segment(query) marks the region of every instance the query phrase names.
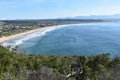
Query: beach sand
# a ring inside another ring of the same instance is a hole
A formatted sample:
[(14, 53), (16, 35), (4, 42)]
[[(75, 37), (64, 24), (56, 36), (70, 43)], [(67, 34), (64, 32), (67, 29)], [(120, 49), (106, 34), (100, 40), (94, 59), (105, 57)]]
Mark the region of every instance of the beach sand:
[(0, 44), (4, 42), (18, 37), (28, 34), (32, 33), (37, 31), (50, 29), (56, 26), (51, 26), (49, 27), (39, 28), (31, 30), (21, 33), (16, 34), (14, 35), (2, 37), (0, 39)]

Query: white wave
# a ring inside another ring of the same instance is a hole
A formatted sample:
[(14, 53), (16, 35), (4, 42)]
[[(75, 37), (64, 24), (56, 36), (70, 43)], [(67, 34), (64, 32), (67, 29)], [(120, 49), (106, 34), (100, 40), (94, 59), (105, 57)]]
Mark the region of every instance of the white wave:
[(39, 31), (35, 32), (25, 35), (22, 36), (17, 39), (12, 39), (14, 40), (7, 41), (2, 44), (3, 46), (8, 47), (9, 45), (10, 48), (14, 48), (14, 47), (24, 43), (24, 41), (30, 40), (30, 39), (41, 36), (45, 35), (46, 33), (56, 29), (62, 28), (67, 26), (65, 25), (61, 25), (63, 26), (55, 26), (48, 29), (42, 29)]

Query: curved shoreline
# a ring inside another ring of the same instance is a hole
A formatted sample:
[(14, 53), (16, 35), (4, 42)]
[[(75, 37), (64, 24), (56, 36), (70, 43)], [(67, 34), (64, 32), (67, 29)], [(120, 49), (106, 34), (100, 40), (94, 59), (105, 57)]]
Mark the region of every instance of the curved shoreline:
[(15, 38), (28, 34), (38, 31), (43, 30), (50, 29), (56, 26), (48, 26), (50, 27), (39, 28), (27, 31), (13, 35), (9, 36), (3, 37), (0, 38), (0, 44), (2, 44), (4, 42)]
[(49, 26), (41, 28), (42, 27), (34, 29), (20, 33), (14, 35), (2, 37), (0, 37), (0, 44), (1, 44), (12, 39), (22, 36), (32, 33), (42, 30), (48, 30), (56, 27), (56, 28), (60, 26), (60, 27), (64, 26), (68, 26), (66, 25), (58, 25), (54, 26)]
[[(42, 28), (42, 27), (35, 29), (34, 29), (20, 33), (14, 35), (8, 36), (0, 37), (0, 44), (1, 44), (7, 41), (18, 37), (32, 33), (37, 31), (44, 30), (51, 29), (55, 27), (61, 26), (74, 25), (76, 24), (66, 24), (64, 25), (59, 25), (51, 26), (47, 26)], [(78, 25), (77, 23), (76, 25)]]

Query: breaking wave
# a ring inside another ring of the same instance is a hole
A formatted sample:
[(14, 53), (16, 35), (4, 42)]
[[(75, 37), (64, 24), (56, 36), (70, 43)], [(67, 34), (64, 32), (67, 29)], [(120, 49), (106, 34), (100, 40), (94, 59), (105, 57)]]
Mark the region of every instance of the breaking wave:
[(26, 35), (21, 36), (11, 40), (7, 41), (2, 44), (5, 48), (6, 47), (14, 48), (14, 47), (24, 43), (24, 42), (34, 38), (36, 37), (40, 37), (53, 30), (58, 29), (64, 27), (66, 27), (66, 25), (61, 25), (63, 26), (55, 26), (48, 29), (46, 28), (47, 29), (42, 29), (36, 32), (31, 33)]

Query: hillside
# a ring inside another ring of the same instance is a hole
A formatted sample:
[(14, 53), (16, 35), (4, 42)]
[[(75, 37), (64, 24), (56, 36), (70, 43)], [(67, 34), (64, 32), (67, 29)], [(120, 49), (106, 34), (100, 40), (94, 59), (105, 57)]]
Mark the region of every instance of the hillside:
[(0, 80), (67, 80), (67, 76), (68, 74), (72, 74), (72, 72), (79, 72), (79, 70), (83, 72), (81, 73), (75, 73), (69, 80), (106, 80), (120, 80), (120, 57), (116, 57), (111, 59), (109, 56), (109, 54), (105, 54), (93, 56), (88, 57), (84, 56), (59, 56), (35, 55), (28, 55), (24, 53), (18, 54), (8, 51), (7, 49), (1, 46), (0, 47)]
[(71, 19), (103, 19), (101, 20), (107, 19), (111, 19), (109, 20), (114, 19), (119, 19), (120, 21), (120, 14), (117, 14), (113, 15), (95, 15), (83, 16), (76, 16), (71, 18), (69, 17)]

